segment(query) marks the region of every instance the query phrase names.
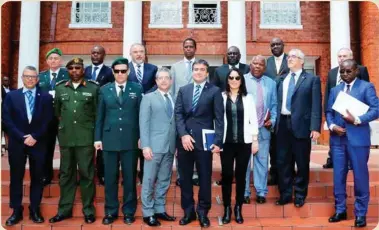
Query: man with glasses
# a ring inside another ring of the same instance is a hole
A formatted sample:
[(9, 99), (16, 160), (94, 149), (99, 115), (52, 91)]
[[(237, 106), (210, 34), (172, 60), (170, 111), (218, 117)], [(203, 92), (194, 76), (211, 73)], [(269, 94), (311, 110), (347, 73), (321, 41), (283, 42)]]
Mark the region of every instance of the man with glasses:
[[(56, 83), (63, 80), (68, 80), (69, 76), (68, 72), (65, 68), (61, 68), (62, 62), (61, 57), (63, 52), (58, 48), (54, 48), (47, 52), (46, 57), (46, 62), (49, 68), (48, 70), (39, 73), (39, 83), (38, 85), (41, 90), (45, 92), (49, 92), (54, 98), (55, 92)], [(53, 162), (56, 143), (56, 139), (58, 132), (58, 120), (54, 115), (48, 127), (48, 134), (46, 143), (47, 145), (47, 149), (44, 168), (45, 173), (43, 179), (44, 185), (50, 184), (53, 177)]]
[(95, 192), (94, 175), (94, 156), (93, 152), (94, 132), (98, 94), (99, 87), (97, 82), (84, 79), (84, 73), (83, 60), (79, 58), (75, 58), (67, 63), (66, 68), (69, 70), (70, 80), (64, 80), (58, 83), (56, 87), (56, 94), (54, 103), (55, 107), (55, 114), (59, 120), (58, 135), (61, 157), (59, 185), (60, 185), (60, 197), (57, 215), (50, 219), (50, 223), (58, 222), (72, 217), (72, 211), (75, 198), (77, 183), (77, 172), (79, 171), (80, 178), (79, 180), (82, 203), (82, 211), (84, 215), (84, 219), (86, 223), (93, 223), (95, 220), (95, 209), (93, 204)]
[(105, 214), (102, 223), (106, 225), (113, 223), (117, 219), (119, 210), (118, 189), (118, 184), (119, 164), (121, 167), (123, 192), (122, 211), (124, 217), (123, 221), (127, 224), (132, 224), (135, 220), (134, 216), (137, 206), (136, 181), (137, 162), (139, 153), (138, 149), (139, 133), (139, 114), (140, 104), (142, 97), (142, 87), (138, 84), (128, 80), (128, 75), (129, 71), (127, 58), (118, 58), (112, 64), (112, 68), (115, 79), (115, 83), (108, 83), (100, 89), (96, 123), (95, 140), (94, 145), (97, 151), (103, 150), (104, 165), (105, 199), (104, 209)]
[[(317, 140), (320, 135), (321, 121), (321, 91), (320, 78), (311, 74), (306, 72), (303, 68), (305, 54), (299, 49), (291, 49), (288, 55), (287, 63), (290, 70), (289, 74), (281, 76), (278, 80), (278, 107), (276, 129), (277, 140), (276, 141), (277, 155), (278, 181), (280, 196), (275, 205), (284, 205), (292, 201), (293, 187), (295, 199), (294, 203), (295, 207), (303, 207), (307, 195), (309, 180), (309, 170), (311, 147), (311, 140)], [(294, 179), (292, 174), (293, 166), (293, 161), (295, 161), (298, 168)]]
[(9, 134), (9, 160), (11, 180), (10, 183), (10, 206), (13, 210), (11, 217), (6, 220), (5, 225), (10, 226), (14, 225), (23, 219), (23, 208), (22, 204), (23, 194), (23, 181), (25, 170), (26, 159), (29, 158), (29, 165), (31, 181), (30, 188), (30, 194), (29, 217), (35, 223), (41, 223), (45, 221), (40, 212), (40, 206), (43, 190), (43, 185), (42, 178), (44, 174), (43, 170), (46, 153), (46, 137), (48, 136), (47, 129), (49, 123), (53, 115), (53, 109), (52, 96), (36, 87), (39, 79), (36, 68), (31, 66), (26, 66), (23, 71), (22, 79), (24, 86), (23, 88), (10, 92), (5, 99), (2, 114), (2, 120)]

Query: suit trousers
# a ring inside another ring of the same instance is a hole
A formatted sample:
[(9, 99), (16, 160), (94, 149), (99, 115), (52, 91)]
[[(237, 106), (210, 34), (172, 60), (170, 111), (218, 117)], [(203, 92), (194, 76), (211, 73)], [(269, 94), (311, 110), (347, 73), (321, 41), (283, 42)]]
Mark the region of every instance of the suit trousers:
[(14, 146), (19, 143), (14, 143), (9, 145), (9, 154), (8, 159), (10, 167), (10, 207), (15, 210), (19, 210), (22, 206), (23, 190), (23, 181), (25, 170), (26, 159), (29, 158), (29, 168), (31, 181), (30, 188), (30, 208), (33, 210), (37, 210), (40, 206), (44, 186), (42, 179), (44, 175), (44, 167), (43, 169), (46, 154), (44, 150), (39, 150), (32, 147), (25, 146)]
[(223, 203), (225, 207), (231, 205), (231, 199), (232, 189), (234, 161), (236, 162), (235, 167), (236, 189), (236, 204), (241, 205), (243, 204), (246, 179), (245, 181), (246, 175), (247, 167), (251, 154), (251, 144), (239, 143), (225, 143), (221, 155), (222, 177), (222, 191)]
[(145, 161), (142, 150), (141, 149), (137, 150), (139, 151), (139, 165), (140, 171), (138, 173), (138, 177), (141, 183), (143, 183), (144, 169), (144, 163)]
[(195, 163), (197, 171), (199, 178), (199, 184), (200, 186), (198, 194), (198, 203), (196, 211), (199, 215), (207, 215), (211, 207), (211, 187), (212, 165), (212, 153), (209, 151), (204, 151), (196, 149), (192, 151), (187, 151), (182, 148), (178, 148), (178, 163), (180, 175), (181, 187), (181, 204), (182, 208), (187, 215), (195, 211), (194, 210), (195, 202), (193, 196), (193, 190), (192, 179), (194, 172), (194, 163)]
[(276, 151), (277, 153), (276, 146), (276, 135), (275, 133), (271, 133), (271, 137), (269, 149), (270, 161), (270, 168), (269, 173), (272, 180), (277, 181), (278, 176), (277, 173), (276, 156)]
[(277, 146), (277, 156), (278, 182), (280, 196), (286, 199), (292, 197), (293, 187), (293, 159), (297, 166), (297, 171), (295, 176), (294, 189), (296, 198), (301, 198), (305, 199), (307, 195), (309, 180), (309, 170), (311, 146), (311, 138), (296, 138), (293, 134), (291, 120), (291, 116), (281, 115), (276, 138)]
[(104, 180), (105, 184), (105, 215), (118, 216), (119, 207), (118, 192), (118, 184), (119, 165), (121, 165), (121, 172), (123, 179), (123, 200), (122, 211), (124, 215), (129, 215), (134, 216), (137, 206), (136, 176), (137, 172), (137, 163), (139, 151), (137, 150), (109, 151), (103, 150), (103, 156), (105, 168)]
[(47, 148), (45, 160), (44, 171), (44, 177), (49, 181), (51, 181), (53, 177), (53, 162), (57, 136), (58, 132), (58, 124), (59, 122), (57, 117), (53, 116), (53, 117), (49, 124), (48, 123), (48, 128), (47, 132), (48, 134), (46, 137), (47, 141), (46, 142)]
[(351, 146), (346, 137), (341, 137), (341, 145), (331, 145), (333, 156), (333, 166), (334, 174), (333, 172), (334, 186), (335, 208), (337, 213), (346, 212), (346, 200), (347, 196), (346, 189), (346, 182), (348, 171), (348, 163), (349, 161), (353, 169), (354, 183), (354, 193), (355, 197), (354, 210), (355, 216), (366, 216), (370, 197), (369, 186), (369, 181), (368, 162), (370, 149), (369, 146)]
[(144, 170), (145, 174), (143, 178), (142, 190), (141, 195), (143, 216), (145, 217), (152, 216), (156, 213), (161, 213), (166, 212), (165, 206), (166, 202), (166, 195), (170, 185), (172, 172), (172, 166), (173, 162), (174, 154), (173, 152), (168, 152), (166, 153), (154, 153), (153, 160), (145, 160), (144, 166)]
[(70, 147), (60, 146), (61, 157), (59, 185), (60, 185), (60, 196), (58, 213), (62, 215), (71, 215), (77, 186), (77, 168), (79, 168), (79, 174), (80, 178), (79, 181), (82, 203), (83, 206), (82, 211), (84, 215), (95, 214), (95, 209), (93, 204), (95, 192), (94, 175), (95, 171), (94, 166), (94, 149), (92, 145), (90, 146), (84, 146)]
[(97, 176), (99, 179), (104, 177), (104, 166), (103, 155), (103, 151), (101, 150), (97, 150), (96, 153), (96, 170)]

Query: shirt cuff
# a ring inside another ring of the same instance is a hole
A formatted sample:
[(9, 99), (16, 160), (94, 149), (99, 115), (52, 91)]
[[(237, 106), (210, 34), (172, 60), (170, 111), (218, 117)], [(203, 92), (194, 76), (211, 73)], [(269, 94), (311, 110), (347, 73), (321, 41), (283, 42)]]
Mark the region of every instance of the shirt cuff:
[(333, 131), (333, 129), (336, 125), (335, 124), (331, 124), (329, 127), (330, 131)]
[(354, 125), (358, 125), (361, 124), (361, 121), (358, 116), (355, 118)]
[(95, 141), (94, 144), (102, 144), (102, 141)]

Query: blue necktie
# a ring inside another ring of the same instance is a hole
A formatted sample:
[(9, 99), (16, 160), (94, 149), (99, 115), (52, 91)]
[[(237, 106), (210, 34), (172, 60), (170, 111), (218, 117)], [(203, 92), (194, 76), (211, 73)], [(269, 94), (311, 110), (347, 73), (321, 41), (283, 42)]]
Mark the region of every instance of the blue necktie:
[(192, 77), (192, 62), (191, 61), (187, 61), (187, 63), (188, 67), (187, 65), (188, 71), (187, 69), (188, 73), (187, 77), (188, 83)]
[(192, 112), (194, 112), (198, 103), (198, 102), (200, 95), (200, 90), (201, 86), (200, 85), (196, 85), (196, 89), (194, 95), (193, 94), (192, 107)]
[(171, 100), (169, 98), (167, 92), (165, 95), (164, 93), (166, 104), (167, 112), (170, 118), (172, 117), (173, 111)]
[(143, 85), (142, 84), (142, 73), (140, 67), (141, 69), (141, 65), (139, 63), (137, 66), (137, 77), (139, 84)]
[(286, 109), (291, 112), (291, 102), (295, 87), (295, 78), (296, 74), (294, 73), (292, 73), (291, 76), (288, 87), (286, 103)]
[(346, 94), (350, 94), (350, 86), (352, 85), (346, 84)]
[(52, 73), (53, 78), (52, 79), (50, 83), (51, 87), (51, 90), (54, 90), (55, 88), (56, 83), (57, 73)]
[(33, 115), (34, 109), (34, 96), (32, 95), (32, 91), (28, 90), (26, 93), (27, 99), (28, 99), (28, 103), (31, 115), (32, 113)]
[(95, 65), (94, 70), (91, 77), (92, 80), (96, 81), (96, 71), (100, 68), (96, 66)]

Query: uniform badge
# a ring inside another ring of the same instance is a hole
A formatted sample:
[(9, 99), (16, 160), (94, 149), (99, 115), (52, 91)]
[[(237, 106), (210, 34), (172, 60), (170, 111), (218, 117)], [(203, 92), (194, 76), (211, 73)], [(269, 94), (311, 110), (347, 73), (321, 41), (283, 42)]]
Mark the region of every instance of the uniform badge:
[(136, 93), (134, 92), (130, 92), (129, 95), (129, 97), (133, 99), (137, 97)]
[(84, 95), (82, 96), (92, 96), (92, 93), (86, 92), (81, 93)]

